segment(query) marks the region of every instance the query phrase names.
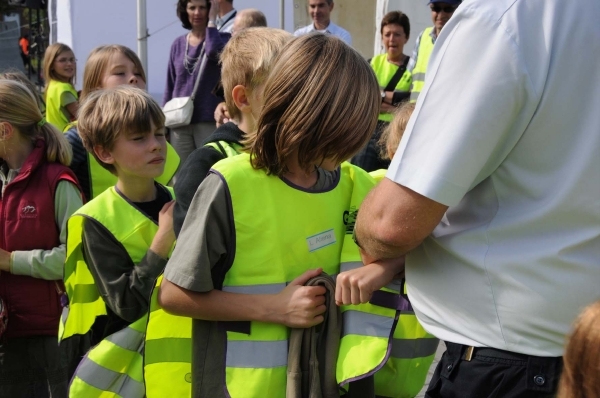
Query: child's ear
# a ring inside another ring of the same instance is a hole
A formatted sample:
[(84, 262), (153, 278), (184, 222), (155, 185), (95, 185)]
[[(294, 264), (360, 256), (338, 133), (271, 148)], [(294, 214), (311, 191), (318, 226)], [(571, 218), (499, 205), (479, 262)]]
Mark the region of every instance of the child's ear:
[(249, 100), (250, 94), (246, 87), (242, 85), (236, 85), (232, 90), (232, 98), (237, 108), (243, 113), (247, 113), (251, 112)]
[(111, 151), (108, 150), (104, 147), (100, 145), (96, 145), (95, 147), (94, 145), (94, 152), (98, 158), (100, 160), (104, 163), (109, 164), (114, 164), (115, 161), (112, 155)]
[(13, 134), (13, 128), (11, 124), (7, 122), (0, 122), (0, 141), (5, 141), (9, 139)]

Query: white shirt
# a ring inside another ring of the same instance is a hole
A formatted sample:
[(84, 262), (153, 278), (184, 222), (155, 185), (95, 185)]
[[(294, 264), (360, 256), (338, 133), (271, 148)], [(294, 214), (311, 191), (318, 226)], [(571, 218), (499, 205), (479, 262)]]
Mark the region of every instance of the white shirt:
[(464, 1), (441, 32), (429, 63), (425, 86), (386, 177), (449, 207), (447, 223), (442, 222), (423, 243), (407, 257), (407, 279), (410, 299), (424, 328), (441, 339), (472, 346), (487, 346), (531, 355), (560, 356), (572, 322), (584, 306), (600, 298), (600, 66), (600, 23), (600, 3), (596, 0), (494, 0)]
[(232, 10), (221, 17), (217, 17), (215, 21), (215, 25), (216, 25), (218, 30), (223, 33), (231, 33), (231, 32), (235, 18), (236, 10), (234, 9)]
[(314, 24), (309, 25), (299, 29), (294, 32), (294, 36), (299, 36), (307, 34), (316, 31), (323, 33), (331, 34), (338, 37), (342, 40), (347, 44), (351, 46), (352, 44), (352, 39), (350, 33), (332, 22), (328, 26), (325, 30), (319, 30), (315, 29)]

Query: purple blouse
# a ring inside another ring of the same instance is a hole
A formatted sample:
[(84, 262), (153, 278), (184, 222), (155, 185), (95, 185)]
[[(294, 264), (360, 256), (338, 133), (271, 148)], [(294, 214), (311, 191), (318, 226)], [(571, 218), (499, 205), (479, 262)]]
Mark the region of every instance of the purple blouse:
[[(214, 111), (217, 105), (223, 99), (213, 95), (212, 91), (220, 80), (221, 76), (219, 61), (220, 53), (231, 36), (227, 33), (220, 33), (215, 27), (207, 27), (205, 41), (197, 46), (189, 46), (188, 57), (198, 58), (202, 48), (202, 43), (206, 46), (205, 51), (208, 57), (205, 69), (200, 81), (194, 103), (194, 109), (191, 124), (214, 121)], [(174, 41), (171, 47), (167, 76), (167, 80), (163, 100), (163, 105), (173, 98), (191, 96), (197, 75), (199, 71), (200, 61), (191, 76), (184, 66), (184, 58), (187, 33)]]

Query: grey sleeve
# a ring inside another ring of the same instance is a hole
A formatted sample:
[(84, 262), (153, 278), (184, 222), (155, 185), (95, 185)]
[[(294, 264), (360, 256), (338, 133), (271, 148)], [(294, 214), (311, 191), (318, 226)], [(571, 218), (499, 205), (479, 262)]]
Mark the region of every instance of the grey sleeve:
[(228, 253), (234, 254), (235, 249), (232, 234), (234, 230), (230, 201), (225, 184), (218, 175), (210, 173), (203, 181), (196, 192), (192, 200), (174, 251), (166, 266), (164, 277), (171, 282), (185, 289), (198, 292), (207, 292), (213, 290), (212, 271), (215, 266), (228, 267), (230, 261)]
[(135, 264), (123, 246), (103, 225), (92, 219), (85, 218), (83, 229), (83, 255), (105, 304), (119, 317), (129, 322), (134, 322), (147, 312), (149, 308), (149, 299), (156, 280), (164, 268), (167, 261), (149, 249), (140, 262)]

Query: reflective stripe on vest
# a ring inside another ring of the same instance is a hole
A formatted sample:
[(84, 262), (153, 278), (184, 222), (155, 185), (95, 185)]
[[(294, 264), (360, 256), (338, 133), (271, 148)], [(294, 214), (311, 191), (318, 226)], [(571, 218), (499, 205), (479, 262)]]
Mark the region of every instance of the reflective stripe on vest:
[(163, 276), (159, 276), (151, 298), (149, 318), (145, 338), (144, 369), (144, 379), (146, 387), (146, 394), (147, 398), (178, 397), (191, 397), (192, 371), (191, 367), (192, 353), (192, 319), (188, 317), (180, 317), (166, 313), (158, 304), (158, 295)]
[[(310, 193), (293, 188), (276, 176), (267, 176), (264, 171), (252, 169), (247, 153), (223, 160), (215, 165), (212, 172), (220, 175), (227, 186), (233, 210), (236, 236), (236, 250), (233, 264), (225, 276), (222, 290), (249, 294), (278, 293), (288, 283), (308, 269), (321, 268), (330, 275), (338, 273), (341, 248), (347, 228), (343, 222), (345, 214), (350, 211), (352, 194), (358, 184), (366, 185), (365, 193), (374, 185), (374, 181), (363, 171), (345, 163), (341, 166), (339, 183), (329, 191)], [(283, 325), (258, 322), (251, 322), (250, 334), (227, 331), (226, 370), (226, 389), (231, 398), (261, 397), (284, 398), (286, 393), (287, 354), (289, 329)], [(248, 192), (252, 192), (252, 200), (248, 196)], [(311, 217), (305, 216), (309, 210)]]
[(143, 398), (145, 394), (143, 379), (143, 361), (142, 354), (144, 346), (144, 332), (147, 322), (147, 314), (137, 321), (125, 328), (107, 337), (87, 353), (77, 368), (69, 388), (69, 396), (74, 398), (95, 396), (100, 397)]
[(236, 143), (232, 143), (225, 141), (219, 141), (217, 142), (211, 142), (206, 144), (205, 146), (214, 148), (216, 150), (221, 153), (226, 157), (230, 157), (235, 156), (242, 153), (242, 146)]
[[(76, 334), (86, 334), (95, 322), (96, 317), (106, 314), (106, 307), (96, 287), (95, 282), (83, 257), (82, 242), (83, 223), (86, 218), (94, 219), (108, 229), (123, 246), (130, 256), (134, 264), (139, 263), (146, 253), (158, 229), (158, 225), (144, 214), (134, 207), (112, 187), (95, 199), (89, 202), (76, 212), (68, 221), (65, 269), (64, 277), (66, 293), (69, 299), (69, 309), (64, 311), (59, 332), (59, 341)], [(173, 189), (167, 188), (173, 198)]]
[[(107, 189), (115, 185), (117, 181), (117, 177), (100, 165), (93, 155), (88, 152), (87, 156), (88, 160), (88, 165), (90, 176), (90, 192), (91, 196), (90, 200), (96, 197), (102, 193)], [(175, 174), (180, 164), (180, 158), (174, 149), (171, 144), (167, 143), (166, 161), (163, 173), (155, 179), (158, 182), (163, 185), (167, 185), (171, 180)]]
[[(381, 54), (373, 57), (370, 64), (375, 73), (381, 90), (384, 90), (400, 66), (393, 64), (387, 60), (387, 54)], [(410, 71), (406, 70), (398, 82), (394, 90), (407, 92), (410, 90), (412, 81), (412, 76)], [(386, 112), (379, 114), (379, 120), (387, 122), (391, 122), (393, 118), (393, 114)]]
[(431, 33), (434, 27), (429, 27), (424, 30), (421, 36), (417, 57), (417, 62), (412, 72), (412, 83), (410, 101), (415, 103), (424, 86), (425, 76), (430, 57), (434, 47), (434, 44), (431, 39)]

